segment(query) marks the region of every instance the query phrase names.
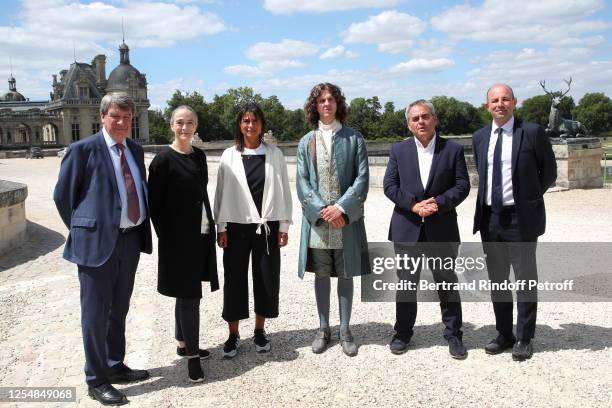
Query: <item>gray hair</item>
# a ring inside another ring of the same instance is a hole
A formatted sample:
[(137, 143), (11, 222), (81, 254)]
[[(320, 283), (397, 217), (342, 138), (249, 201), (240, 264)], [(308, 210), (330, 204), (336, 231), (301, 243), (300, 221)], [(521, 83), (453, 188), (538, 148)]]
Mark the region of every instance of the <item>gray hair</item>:
[(419, 105), (426, 106), (434, 117), (437, 117), (434, 105), (429, 101), (423, 99), (419, 99), (409, 104), (405, 111), (405, 117), (408, 122), (409, 120), (409, 112), (411, 108), (417, 105)]
[(112, 92), (108, 93), (102, 98), (100, 106), (100, 112), (102, 115), (106, 115), (111, 106), (114, 105), (121, 109), (126, 110), (130, 110), (133, 115), (135, 112), (135, 104), (131, 97), (127, 93), (123, 92)]
[(198, 123), (198, 117), (196, 112), (194, 109), (187, 105), (180, 105), (172, 111), (171, 116), (170, 122), (171, 126), (174, 122), (174, 119), (177, 112), (181, 110), (186, 110), (190, 112), (194, 115), (196, 126)]

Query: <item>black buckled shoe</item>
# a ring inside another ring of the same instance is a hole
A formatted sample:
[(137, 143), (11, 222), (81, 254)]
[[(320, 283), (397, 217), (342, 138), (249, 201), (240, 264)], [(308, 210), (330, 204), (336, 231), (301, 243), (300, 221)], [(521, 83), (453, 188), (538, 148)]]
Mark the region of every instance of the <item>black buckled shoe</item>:
[(115, 406), (127, 404), (129, 402), (124, 394), (119, 391), (115, 388), (109, 383), (105, 383), (96, 387), (88, 386), (88, 395), (93, 399), (98, 401), (103, 405), (115, 405)]
[(513, 338), (509, 340), (502, 335), (498, 335), (496, 339), (492, 340), (490, 343), (485, 346), (485, 351), (487, 354), (494, 355), (499, 354), (512, 347), (515, 343), (515, 339)]
[(514, 346), (512, 352), (512, 357), (514, 361), (523, 361), (531, 358), (533, 354), (533, 348), (532, 343), (528, 340), (519, 340)]
[(146, 370), (134, 370), (124, 365), (122, 369), (115, 373), (108, 376), (109, 382), (111, 383), (120, 384), (141, 381), (149, 378), (149, 372)]

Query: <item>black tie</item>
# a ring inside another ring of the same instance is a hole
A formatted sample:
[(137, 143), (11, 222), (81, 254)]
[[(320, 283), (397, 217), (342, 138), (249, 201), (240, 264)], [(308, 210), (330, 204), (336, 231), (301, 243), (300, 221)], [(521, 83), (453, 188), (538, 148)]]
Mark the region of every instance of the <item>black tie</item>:
[(503, 132), (501, 127), (496, 130), (497, 135), (498, 134), (493, 156), (493, 170), (492, 179), (491, 202), (491, 207), (494, 212), (501, 212), (503, 205), (502, 176), (501, 154), (502, 152), (502, 136)]

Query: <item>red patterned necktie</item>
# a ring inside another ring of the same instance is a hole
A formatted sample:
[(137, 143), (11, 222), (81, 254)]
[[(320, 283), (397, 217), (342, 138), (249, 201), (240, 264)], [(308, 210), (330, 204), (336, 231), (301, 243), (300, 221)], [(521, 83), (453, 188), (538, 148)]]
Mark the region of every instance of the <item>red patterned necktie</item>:
[(128, 209), (128, 218), (135, 224), (137, 223), (140, 217), (139, 202), (133, 177), (124, 152), (125, 146), (118, 142), (116, 145), (120, 155), (121, 171), (124, 180), (127, 193)]

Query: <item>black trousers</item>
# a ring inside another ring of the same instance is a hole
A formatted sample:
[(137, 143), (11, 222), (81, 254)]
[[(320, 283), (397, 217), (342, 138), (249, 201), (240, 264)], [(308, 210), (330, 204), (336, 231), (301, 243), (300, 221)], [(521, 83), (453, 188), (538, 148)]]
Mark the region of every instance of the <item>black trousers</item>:
[[(417, 312), (417, 290), (396, 291), (396, 322), (394, 328), (398, 337), (407, 342), (412, 338)], [(454, 289), (446, 290), (442, 288), (438, 290), (442, 320), (445, 327), (443, 333), (445, 339), (452, 337), (462, 338), (462, 311), (459, 292)], [(457, 246), (453, 243), (429, 243), (423, 227), (418, 240), (414, 247), (398, 244), (394, 245), (396, 254), (407, 255), (413, 257), (419, 257), (423, 254), (428, 257), (445, 259), (451, 257), (453, 260), (456, 256)], [(458, 283), (457, 277), (453, 270), (445, 270), (435, 263), (432, 272), (435, 283), (447, 282), (452, 283)], [(414, 270), (398, 269), (398, 279), (415, 282), (418, 287), (422, 265)]]
[(278, 237), (279, 221), (267, 222), (270, 230), (269, 235), (262, 229), (258, 235), (256, 224), (246, 224), (228, 223), (227, 228), (228, 246), (224, 249), (223, 260), (224, 270), (223, 319), (229, 322), (249, 318), (248, 289), (248, 276), (249, 258), (252, 258), (252, 272), (255, 313), (267, 318), (273, 318), (279, 315), (280, 261), (280, 250), (278, 244)]
[[(498, 283), (508, 280), (511, 266), (514, 272), (515, 280), (537, 280), (536, 250), (537, 242), (537, 237), (522, 237), (519, 229), (516, 210), (513, 205), (499, 213), (493, 213), (488, 206), (484, 209), (481, 233), (489, 277), (492, 283)], [(537, 311), (537, 290), (517, 290), (517, 320), (516, 335), (519, 340), (531, 340), (535, 334)], [(509, 340), (514, 338), (512, 330), (513, 324), (513, 305), (512, 292), (508, 290), (498, 290), (490, 292), (496, 319), (496, 328), (499, 333)]]
[(98, 267), (90, 267), (78, 265), (78, 273), (80, 284), (81, 321), (83, 341), (85, 354), (85, 366), (86, 382), (92, 386), (97, 386), (108, 382), (108, 375), (116, 372), (122, 369), (125, 355), (125, 323), (134, 284), (135, 274), (140, 257), (141, 237), (141, 231), (137, 228), (126, 234), (119, 234), (113, 252), (108, 260), (102, 265)]
[(200, 304), (200, 298), (176, 298), (175, 311), (175, 336), (176, 340), (185, 342), (186, 351), (188, 356), (194, 356), (199, 354), (199, 348)]

